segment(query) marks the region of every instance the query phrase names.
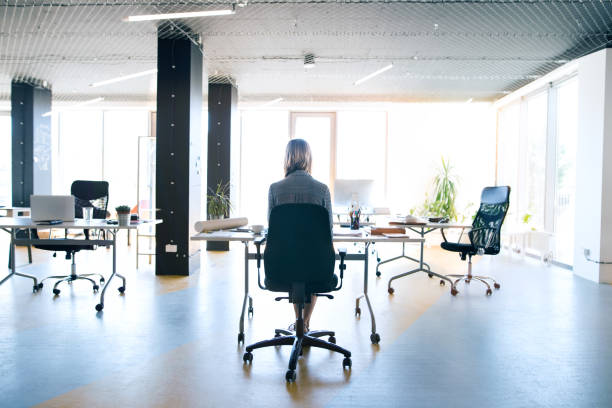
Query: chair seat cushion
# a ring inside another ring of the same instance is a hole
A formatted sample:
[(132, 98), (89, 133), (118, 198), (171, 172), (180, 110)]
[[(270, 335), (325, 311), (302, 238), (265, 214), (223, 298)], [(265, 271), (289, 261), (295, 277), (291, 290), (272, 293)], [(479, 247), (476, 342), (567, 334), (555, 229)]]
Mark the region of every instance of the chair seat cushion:
[[(306, 284), (306, 293), (324, 293), (332, 291), (336, 287), (338, 283), (338, 278), (334, 273), (330, 282), (314, 282)], [(268, 290), (276, 292), (289, 292), (291, 289), (291, 283), (271, 282), (267, 277), (263, 280), (265, 285)]]
[(446, 250), (454, 252), (459, 252), (463, 254), (470, 254), (474, 255), (477, 251), (475, 247), (468, 243), (462, 243), (448, 242), (446, 241), (441, 243), (441, 247)]

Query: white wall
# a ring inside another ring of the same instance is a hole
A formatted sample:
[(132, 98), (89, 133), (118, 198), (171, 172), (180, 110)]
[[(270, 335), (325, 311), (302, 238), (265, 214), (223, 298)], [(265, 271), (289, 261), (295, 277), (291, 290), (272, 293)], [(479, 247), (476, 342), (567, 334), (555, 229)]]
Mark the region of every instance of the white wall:
[(612, 49), (606, 49), (586, 56), (578, 60), (578, 72), (579, 88), (578, 137), (576, 159), (576, 197), (574, 274), (598, 282), (612, 283), (612, 265), (602, 265), (587, 261), (584, 255), (584, 250), (589, 249), (591, 259), (612, 262), (612, 160), (608, 160), (612, 155)]

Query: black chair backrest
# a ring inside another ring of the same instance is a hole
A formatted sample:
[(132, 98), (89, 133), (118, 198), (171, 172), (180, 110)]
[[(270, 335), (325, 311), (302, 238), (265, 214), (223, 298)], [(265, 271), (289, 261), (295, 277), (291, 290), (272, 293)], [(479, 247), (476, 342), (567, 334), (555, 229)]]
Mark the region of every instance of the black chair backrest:
[(328, 212), (325, 207), (313, 204), (283, 204), (273, 208), (270, 215), (266, 245), (264, 253), (264, 263), (266, 279), (266, 285), (276, 288), (286, 288), (277, 290), (289, 291), (292, 283), (304, 283), (308, 288), (317, 283), (331, 283), (333, 278), (335, 263), (335, 252), (333, 247)]
[(109, 196), (109, 183), (104, 181), (75, 180), (71, 186), (71, 193), (75, 198), (75, 217), (82, 218), (83, 214), (82, 207), (93, 207), (93, 218), (100, 219), (105, 219), (107, 215), (107, 208)]
[[(509, 204), (510, 186), (484, 187), (481, 196), (481, 204), (472, 225), (474, 232), (469, 235), (473, 245), (478, 248), (482, 248), (486, 254), (494, 255), (500, 252), (500, 230), (508, 210)], [(479, 228), (487, 228), (482, 230), (475, 230)]]

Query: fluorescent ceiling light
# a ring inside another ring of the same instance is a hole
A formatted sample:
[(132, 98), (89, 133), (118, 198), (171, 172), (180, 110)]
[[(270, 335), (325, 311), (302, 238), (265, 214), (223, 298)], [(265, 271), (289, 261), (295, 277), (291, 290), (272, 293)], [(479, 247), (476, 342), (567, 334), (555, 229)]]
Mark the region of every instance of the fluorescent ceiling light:
[(376, 76), (393, 68), (393, 64), (389, 64), (389, 65), (382, 68), (358, 80), (354, 82), (355, 86), (359, 85), (364, 82)]
[(229, 9), (211, 10), (197, 11), (191, 12), (171, 13), (159, 14), (143, 15), (139, 15), (131, 16), (127, 17), (125, 21), (131, 22), (159, 20), (176, 19), (189, 18), (202, 17), (217, 16), (230, 15), (235, 13), (234, 8)]
[(283, 100), (282, 96), (273, 100), (267, 102), (261, 105), (261, 107), (264, 107), (272, 105), (277, 103)]
[[(77, 103), (66, 108), (67, 109), (77, 108), (80, 107), (95, 103), (104, 100), (104, 98), (103, 97), (99, 97), (97, 98), (96, 98)], [(53, 110), (43, 114), (42, 116), (45, 117), (49, 116), (56, 112), (57, 112), (57, 110)]]
[(143, 76), (145, 76), (157, 73), (157, 69), (152, 69), (136, 73), (122, 76), (107, 80), (96, 82), (89, 85), (91, 87), (97, 87), (106, 85), (127, 80)]

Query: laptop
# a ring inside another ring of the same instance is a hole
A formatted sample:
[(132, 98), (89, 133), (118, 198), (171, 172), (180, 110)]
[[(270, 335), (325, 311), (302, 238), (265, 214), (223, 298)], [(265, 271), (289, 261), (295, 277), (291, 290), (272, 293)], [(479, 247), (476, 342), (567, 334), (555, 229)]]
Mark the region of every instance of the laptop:
[(35, 222), (58, 220), (66, 222), (72, 222), (75, 218), (75, 198), (71, 195), (30, 195), (30, 207), (31, 219)]

